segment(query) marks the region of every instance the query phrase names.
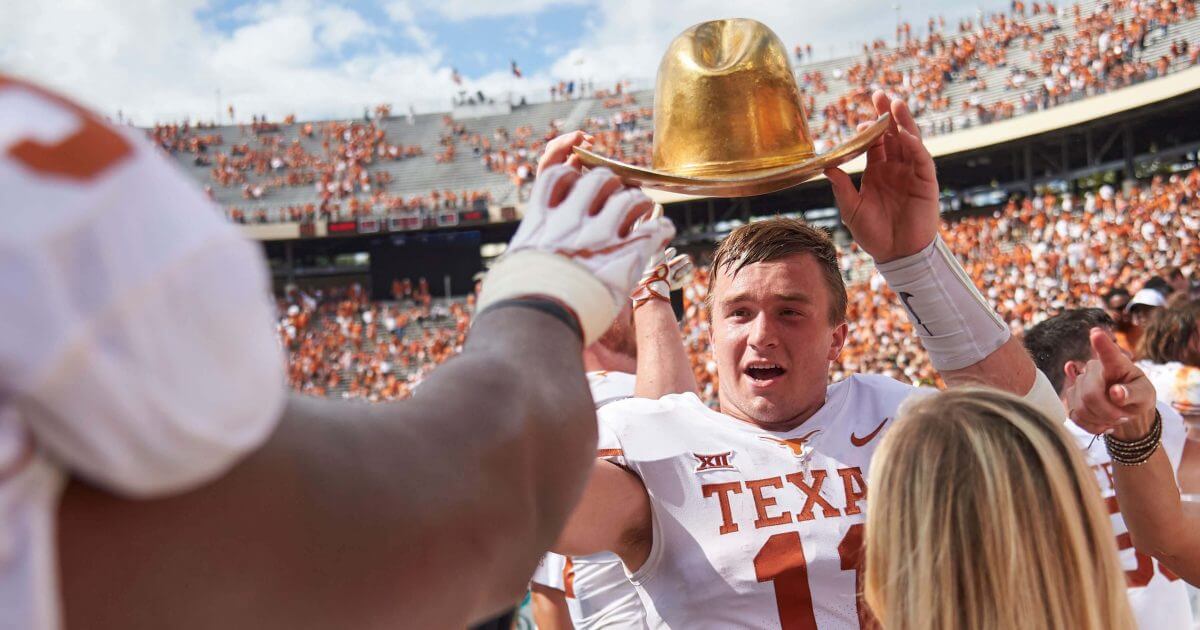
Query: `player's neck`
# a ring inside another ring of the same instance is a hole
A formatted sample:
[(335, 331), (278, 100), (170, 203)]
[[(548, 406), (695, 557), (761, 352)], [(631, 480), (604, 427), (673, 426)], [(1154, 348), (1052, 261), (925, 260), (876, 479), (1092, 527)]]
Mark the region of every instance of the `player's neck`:
[(611, 351), (600, 344), (594, 344), (584, 351), (583, 356), (584, 367), (587, 372), (604, 371), (621, 372), (632, 374), (636, 372), (637, 361), (635, 357)]
[(756, 418), (744, 412), (732, 404), (726, 404), (723, 400), (721, 404), (721, 413), (741, 422), (747, 423), (764, 430), (775, 432), (788, 432), (801, 426), (820, 410), (827, 400), (823, 397), (794, 416), (783, 420), (775, 421), (768, 421)]

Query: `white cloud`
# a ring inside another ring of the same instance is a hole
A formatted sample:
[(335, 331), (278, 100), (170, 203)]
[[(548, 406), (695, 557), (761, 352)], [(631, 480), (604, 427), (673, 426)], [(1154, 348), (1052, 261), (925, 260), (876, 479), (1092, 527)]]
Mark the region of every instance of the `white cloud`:
[(340, 50), (344, 44), (353, 40), (378, 33), (377, 29), (368, 24), (359, 13), (342, 7), (330, 6), (317, 11), (316, 16), (320, 23), (319, 38), (322, 44), (327, 48), (333, 50)]
[(281, 0), (238, 13), (242, 23), (227, 35), (201, 23), (195, 12), (205, 6), (205, 0), (62, 0), (52, 12), (36, 3), (0, 3), (0, 69), (50, 86), (110, 115), (120, 110), (139, 124), (185, 118), (211, 120), (231, 102), (242, 120), (254, 113), (280, 117), (292, 112), (302, 117), (344, 117), (360, 115), (363, 107), (389, 101), (402, 111), (412, 102), (421, 110), (447, 107), (453, 86), (440, 54), (426, 38), (419, 53), (399, 54), (373, 42), (373, 35), (405, 25), (371, 24), (353, 9), (319, 6), (312, 0)]
[[(667, 2), (648, 2), (644, 0), (604, 0), (585, 19), (583, 31), (573, 44), (552, 64), (551, 75), (562, 77), (592, 77), (598, 82), (626, 78), (653, 79), (662, 55), (670, 41), (689, 26), (713, 19), (743, 17), (759, 20), (776, 32), (789, 49), (797, 44), (812, 44), (816, 56), (826, 58), (860, 52), (863, 43), (876, 37), (892, 38), (896, 23), (895, 0), (859, 0), (793, 3), (770, 0), (743, 0), (735, 4), (722, 0), (671, 0)], [(905, 0), (900, 17), (912, 20), (914, 28), (922, 30), (928, 17), (942, 13), (948, 16), (948, 28), (953, 26), (952, 16), (975, 16), (976, 5), (954, 0)], [(990, 11), (1007, 8), (1008, 0), (979, 0)]]
[[(111, 115), (122, 110), (140, 124), (187, 117), (207, 120), (222, 114), (230, 102), (244, 121), (253, 113), (279, 117), (292, 112), (303, 118), (358, 116), (363, 107), (389, 101), (401, 112), (412, 102), (422, 111), (446, 108), (456, 88), (440, 46), (452, 46), (456, 41), (437, 42), (418, 22), (432, 11), (448, 20), (537, 13), (551, 5), (549, 0), (378, 0), (391, 21), (373, 22), (354, 9), (313, 0), (285, 0), (237, 6), (229, 15), (238, 26), (225, 34), (195, 17), (212, 0), (57, 0), (52, 11), (46, 3), (0, 0), (0, 70), (41, 82)], [(606, 0), (589, 9), (580, 29), (537, 42), (538, 48), (558, 57), (548, 70), (537, 72), (523, 64), (525, 79), (512, 78), (506, 64), (516, 46), (504, 39), (528, 26), (523, 22), (507, 34), (498, 30), (486, 49), (472, 51), (498, 64), (492, 73), (465, 81), (464, 90), (498, 96), (510, 91), (546, 96), (552, 78), (593, 78), (598, 88), (617, 78), (653, 79), (661, 55), (670, 39), (693, 23), (735, 14), (761, 20), (775, 30), (787, 45), (810, 42), (825, 57), (831, 44), (846, 54), (874, 34), (889, 35), (896, 21), (890, 0), (794, 3), (746, 0), (731, 9), (725, 0)], [(972, 15), (975, 10), (958, 0), (905, 0), (904, 14), (921, 26), (927, 17), (945, 9), (948, 15)], [(397, 35), (414, 43), (417, 52), (397, 53), (382, 43)], [(984, 0), (991, 10), (1007, 6), (1007, 0)]]
[(218, 38), (210, 58), (211, 70), (232, 75), (241, 74), (255, 66), (275, 69), (298, 68), (306, 67), (314, 61), (321, 49), (321, 45), (315, 38), (316, 27), (310, 16), (297, 13), (280, 13), (240, 27), (228, 39)]
[(484, 17), (536, 14), (552, 7), (587, 4), (589, 0), (422, 0), (422, 5), (425, 10), (434, 11), (453, 22)]
[(393, 21), (400, 22), (411, 22), (415, 21), (415, 14), (410, 3), (406, 0), (393, 0), (383, 5), (384, 11)]
[(408, 0), (391, 0), (383, 5), (383, 9), (390, 19), (404, 27), (405, 36), (423, 51), (431, 51), (434, 47), (434, 41), (432, 36), (417, 24), (416, 14)]

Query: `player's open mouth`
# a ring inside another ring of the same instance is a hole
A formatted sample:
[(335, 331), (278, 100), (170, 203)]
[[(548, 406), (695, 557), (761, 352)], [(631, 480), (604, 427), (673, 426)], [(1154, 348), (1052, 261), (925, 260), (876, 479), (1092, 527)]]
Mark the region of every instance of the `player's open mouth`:
[(756, 382), (765, 383), (771, 382), (786, 373), (786, 369), (774, 363), (766, 362), (756, 362), (747, 366), (744, 371), (746, 375)]

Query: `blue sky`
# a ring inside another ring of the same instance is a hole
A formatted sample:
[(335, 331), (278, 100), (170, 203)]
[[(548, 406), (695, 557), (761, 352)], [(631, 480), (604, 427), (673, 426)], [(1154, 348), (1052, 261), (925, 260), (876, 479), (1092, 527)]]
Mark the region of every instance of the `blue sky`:
[[(808, 2), (701, 0), (368, 0), (333, 2), (321, 0), (58, 0), (50, 4), (0, 0), (0, 70), (43, 82), (111, 115), (119, 111), (139, 124), (185, 118), (213, 119), (231, 103), (241, 119), (260, 112), (274, 117), (292, 113), (304, 118), (354, 116), (369, 104), (392, 103), (394, 110), (445, 110), (459, 88), (497, 95), (513, 92), (543, 97), (557, 79), (592, 78), (600, 87), (622, 79), (652, 80), (659, 57), (672, 37), (695, 22), (723, 17), (752, 17), (766, 23), (788, 44), (811, 43), (819, 57), (850, 54), (873, 37), (891, 38), (898, 14), (921, 28), (930, 15), (945, 15), (952, 25), (959, 18), (1008, 8), (1008, 0), (900, 0), (851, 0)], [(525, 77), (517, 81), (508, 70), (515, 58)], [(465, 78), (462, 88), (450, 81), (453, 67)]]
[[(581, 4), (568, 2), (558, 5), (551, 4), (537, 11), (518, 14), (490, 14), (468, 17), (448, 17), (431, 10), (414, 16), (414, 20), (435, 42), (440, 43), (446, 65), (456, 68), (466, 77), (481, 77), (498, 68), (506, 68), (515, 57), (523, 71), (538, 72), (546, 69), (573, 43), (556, 37), (556, 33), (580, 31), (588, 16), (588, 9)], [(199, 20), (215, 29), (228, 34), (253, 20), (244, 9), (255, 4), (236, 0), (220, 0), (198, 10), (195, 14)], [(421, 46), (402, 29), (393, 29), (372, 38), (371, 45), (382, 44), (395, 51), (403, 53), (419, 53)], [(346, 2), (329, 4), (340, 5), (357, 12), (370, 23), (387, 23), (391, 17), (382, 2)], [(363, 46), (350, 45), (338, 55), (328, 55), (323, 61), (335, 63), (342, 55), (362, 52)]]

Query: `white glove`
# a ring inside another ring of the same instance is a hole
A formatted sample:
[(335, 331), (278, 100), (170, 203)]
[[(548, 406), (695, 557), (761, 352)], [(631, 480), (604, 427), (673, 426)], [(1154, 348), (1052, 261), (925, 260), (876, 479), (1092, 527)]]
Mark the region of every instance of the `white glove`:
[(631, 296), (634, 310), (652, 299), (658, 299), (670, 303), (670, 292), (681, 289), (691, 278), (695, 267), (690, 256), (686, 254), (676, 256), (676, 249), (671, 246), (653, 258), (645, 269), (642, 277)]
[[(669, 219), (660, 216), (646, 219), (653, 209), (653, 203), (639, 188), (622, 188), (618, 179), (609, 169), (597, 168), (582, 175), (564, 164), (547, 168), (536, 181), (521, 224), (510, 243), (508, 253), (492, 268), (484, 282), (477, 308), (480, 312), (498, 302), (516, 298), (541, 296), (556, 301), (569, 309), (579, 321), (586, 346), (599, 338), (616, 316), (650, 257), (664, 247), (675, 234)], [(554, 207), (551, 202), (566, 187), (571, 187), (563, 200)], [(617, 192), (603, 198), (615, 185)]]

